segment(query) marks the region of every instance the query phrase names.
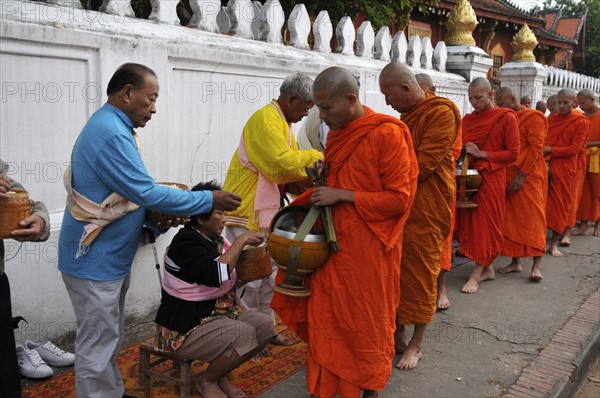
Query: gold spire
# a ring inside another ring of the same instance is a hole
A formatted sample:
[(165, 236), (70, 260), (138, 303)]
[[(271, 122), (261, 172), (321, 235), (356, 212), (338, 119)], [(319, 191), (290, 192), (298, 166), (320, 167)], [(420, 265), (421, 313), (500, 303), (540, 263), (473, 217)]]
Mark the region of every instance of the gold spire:
[(535, 35), (528, 26), (527, 24), (524, 24), (522, 28), (516, 33), (512, 40), (511, 44), (513, 51), (512, 61), (520, 61), (524, 62), (527, 61), (536, 62), (536, 58), (533, 52), (538, 43)]
[(452, 11), (446, 24), (448, 31), (445, 41), (446, 45), (477, 45), (472, 35), (472, 33), (478, 24), (475, 13), (469, 1), (467, 0), (459, 0), (456, 6)]

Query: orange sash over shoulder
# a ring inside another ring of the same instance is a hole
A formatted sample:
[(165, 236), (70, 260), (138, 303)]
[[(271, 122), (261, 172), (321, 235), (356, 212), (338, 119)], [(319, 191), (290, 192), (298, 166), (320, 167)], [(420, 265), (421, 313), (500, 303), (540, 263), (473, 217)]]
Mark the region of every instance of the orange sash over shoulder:
[(589, 131), (590, 119), (578, 113), (572, 112), (567, 115), (555, 114), (548, 117), (548, 133), (545, 145), (552, 148), (548, 157), (550, 174), (549, 183), (549, 192), (546, 207), (546, 215), (547, 227), (557, 233), (562, 234), (569, 225), (572, 207), (578, 205), (574, 202), (576, 195), (578, 156), (582, 149)]
[(506, 212), (502, 228), (504, 239), (501, 255), (515, 258), (539, 256), (544, 254), (546, 247), (546, 227), (545, 210), (548, 186), (547, 181), (547, 173), (543, 153), (544, 142), (547, 134), (547, 119), (541, 112), (524, 108), (518, 112), (520, 140), (520, 152), (516, 162), (508, 166), (506, 171), (507, 179), (507, 188), (515, 177), (522, 171), (525, 175), (524, 183), (518, 192), (506, 192)]
[[(410, 135), (406, 126), (396, 118), (375, 113), (365, 107), (366, 114), (342, 129), (330, 131), (324, 159), (331, 167), (327, 186), (355, 191), (355, 204), (339, 203), (332, 207), (334, 224), (341, 251), (330, 254), (328, 261), (311, 275), (310, 286), (312, 294), (308, 299), (299, 299), (276, 294), (271, 305), (287, 325), (309, 339), (309, 349), (307, 355), (307, 381), (309, 393), (320, 396), (359, 396), (361, 389), (383, 390), (391, 373), (391, 362), (394, 356), (393, 335), (395, 328), (395, 316), (400, 294), (400, 258), (402, 247), (402, 231), (415, 195), (418, 169)], [(308, 204), (312, 192), (308, 191), (296, 199), (295, 204)]]
[(487, 152), (488, 160), (476, 159), (471, 163), (480, 173), (482, 177), (482, 184), (478, 191), (472, 196), (471, 200), (479, 205), (475, 209), (457, 209), (456, 215), (457, 233), (461, 250), (469, 258), (484, 266), (490, 266), (500, 252), (503, 242), (503, 238), (501, 229), (505, 211), (505, 199), (506, 177), (505, 167), (516, 160), (519, 152), (519, 138), (517, 117), (515, 112), (506, 108), (494, 108), (481, 112), (474, 112), (465, 116), (463, 120), (463, 144), (473, 142), (482, 150)]
[(417, 104), (408, 112), (403, 112), (401, 118), (409, 127), (419, 166), (419, 177), (416, 196), (404, 229), (404, 235), (401, 265), (401, 304), (398, 309), (397, 319), (400, 324), (427, 324), (432, 321), (436, 310), (437, 280), (440, 270), (440, 264), (443, 245), (451, 230), (452, 206), (456, 186), (454, 178), (454, 161), (452, 150), (460, 130), (461, 120), (460, 112), (452, 101), (428, 93), (428, 97)]
[[(590, 147), (586, 149), (586, 172), (577, 216), (577, 220), (594, 221), (600, 219), (600, 147)], [(590, 130), (587, 142), (600, 141), (600, 111), (589, 117), (590, 123)]]

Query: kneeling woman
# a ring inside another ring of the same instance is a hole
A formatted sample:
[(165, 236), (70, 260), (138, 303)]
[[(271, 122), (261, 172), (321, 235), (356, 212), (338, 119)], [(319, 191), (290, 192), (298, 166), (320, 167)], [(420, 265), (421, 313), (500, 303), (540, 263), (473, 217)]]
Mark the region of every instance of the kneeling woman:
[[(240, 235), (230, 246), (221, 236), (224, 225), (224, 213), (219, 210), (213, 210), (209, 213), (192, 216), (190, 222), (176, 234), (166, 252), (161, 304), (155, 320), (159, 326), (155, 343), (156, 349), (172, 352), (177, 358), (199, 360), (209, 363), (207, 370), (197, 381), (196, 386), (203, 397), (241, 398), (245, 395), (242, 390), (229, 383), (228, 373), (260, 352), (275, 335), (273, 323), (268, 315), (252, 311), (242, 311), (235, 301), (234, 287), (236, 280), (235, 266), (245, 245), (257, 245), (263, 242), (263, 235), (252, 231)], [(191, 191), (221, 189), (215, 182), (196, 185)]]

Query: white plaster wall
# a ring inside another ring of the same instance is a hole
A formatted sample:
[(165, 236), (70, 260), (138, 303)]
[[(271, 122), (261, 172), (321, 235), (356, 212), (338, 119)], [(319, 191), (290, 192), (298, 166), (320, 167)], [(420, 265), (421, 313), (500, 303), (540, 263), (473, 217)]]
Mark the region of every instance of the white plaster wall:
[[(0, 0), (0, 158), (12, 164), (11, 177), (23, 182), (34, 199), (43, 200), (52, 212), (52, 236), (48, 242), (37, 244), (25, 243), (17, 253), (19, 243), (6, 240), (7, 270), (12, 286), (13, 313), (23, 316), (30, 322), (16, 333), (17, 340), (56, 338), (74, 329), (74, 314), (60, 275), (56, 268), (57, 243), (66, 195), (60, 178), (76, 137), (89, 116), (106, 101), (105, 88), (116, 67), (125, 62), (139, 62), (153, 68), (158, 76), (161, 87), (157, 113), (144, 129), (139, 130), (143, 159), (149, 171), (157, 180), (181, 182), (191, 184), (215, 178), (222, 183), (231, 156), (237, 146), (243, 125), (251, 114), (277, 96), (280, 82), (288, 74), (298, 70), (314, 77), (326, 67), (336, 65), (348, 68), (361, 79), (361, 101), (375, 110), (397, 115), (386, 103), (378, 88), (378, 75), (386, 62), (347, 55), (320, 53), (180, 27), (40, 3)], [(142, 243), (132, 271), (132, 282), (127, 302), (127, 316), (143, 316), (155, 311), (160, 298), (160, 289), (150, 248)], [(414, 70), (431, 74), (438, 88), (438, 93), (454, 100), (463, 113), (471, 111), (466, 94), (467, 85), (461, 76), (430, 70)], [(159, 253), (163, 253), (172, 233), (159, 239)]]

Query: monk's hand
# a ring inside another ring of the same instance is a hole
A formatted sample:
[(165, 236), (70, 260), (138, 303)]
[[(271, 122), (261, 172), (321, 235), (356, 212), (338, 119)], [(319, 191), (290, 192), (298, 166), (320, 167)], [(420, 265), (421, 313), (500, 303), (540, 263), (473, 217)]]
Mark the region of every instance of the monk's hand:
[(525, 177), (525, 173), (519, 172), (510, 183), (508, 187), (508, 191), (511, 192), (516, 192), (520, 191), (524, 182)]
[(11, 187), (10, 181), (5, 177), (0, 175), (0, 197), (5, 198), (6, 198), (10, 196), (10, 195), (6, 193), (10, 191), (10, 185)]
[(45, 223), (44, 219), (37, 215), (32, 215), (22, 220), (19, 224), (21, 228), (11, 232), (11, 238), (12, 238), (18, 241), (39, 241), (44, 231), (45, 227)]
[(212, 190), (213, 198), (213, 205), (214, 209), (226, 211), (232, 211), (238, 208), (241, 204), (241, 197), (233, 193), (224, 191), (216, 190)]
[(354, 203), (354, 191), (347, 190), (321, 186), (319, 186), (314, 189), (311, 199), (312, 204), (316, 206), (322, 206), (333, 205), (342, 202), (347, 202)]
[(480, 150), (477, 145), (471, 142), (465, 144), (465, 147), (466, 153), (477, 159), (487, 159), (487, 152), (483, 151)]

